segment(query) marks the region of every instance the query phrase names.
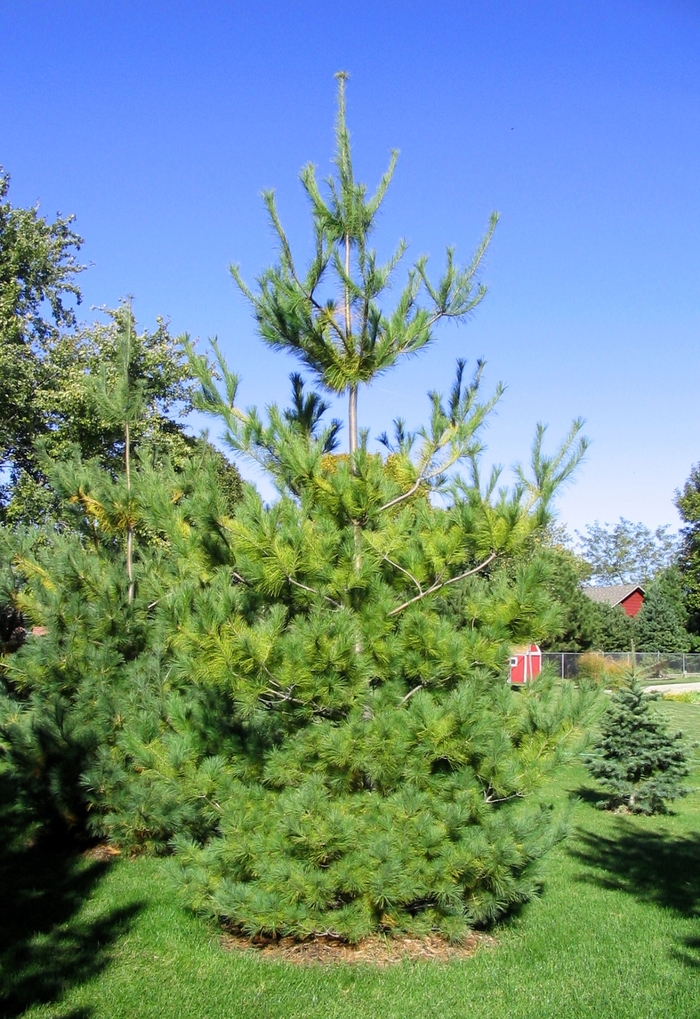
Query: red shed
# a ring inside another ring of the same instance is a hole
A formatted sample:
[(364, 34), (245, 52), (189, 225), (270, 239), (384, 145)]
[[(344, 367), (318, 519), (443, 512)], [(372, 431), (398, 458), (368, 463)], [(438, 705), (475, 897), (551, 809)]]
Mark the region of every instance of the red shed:
[(509, 662), (509, 682), (513, 685), (522, 685), (535, 678), (541, 673), (542, 654), (540, 649), (535, 643), (526, 646), (513, 649)]
[(628, 616), (633, 617), (638, 613), (644, 602), (645, 591), (639, 584), (627, 584), (625, 585), (603, 586), (591, 586), (583, 588), (584, 593), (595, 602), (607, 604), (614, 607), (619, 605)]

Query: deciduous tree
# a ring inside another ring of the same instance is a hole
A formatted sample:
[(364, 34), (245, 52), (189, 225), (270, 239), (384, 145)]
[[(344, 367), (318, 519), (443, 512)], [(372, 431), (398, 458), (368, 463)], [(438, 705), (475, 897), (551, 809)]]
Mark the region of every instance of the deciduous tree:
[[(83, 240), (72, 228), (74, 217), (59, 217), (52, 223), (39, 214), (38, 205), (28, 209), (14, 208), (8, 198), (10, 177), (0, 166), (0, 468), (12, 484), (18, 472), (31, 469), (35, 439), (49, 429), (38, 399), (39, 391), (57, 383), (45, 363), (47, 351), (57, 339), (62, 329), (75, 326), (75, 305), (81, 297), (76, 278), (83, 268), (76, 258)], [(0, 508), (8, 496), (8, 483), (4, 482), (0, 492)]]
[(584, 533), (576, 532), (579, 542), (580, 555), (590, 565), (592, 583), (604, 584), (649, 583), (659, 571), (671, 566), (677, 552), (677, 540), (669, 531), (669, 526), (658, 527), (653, 531), (641, 523), (635, 523), (621, 517), (617, 524), (602, 524), (597, 521), (586, 527)]

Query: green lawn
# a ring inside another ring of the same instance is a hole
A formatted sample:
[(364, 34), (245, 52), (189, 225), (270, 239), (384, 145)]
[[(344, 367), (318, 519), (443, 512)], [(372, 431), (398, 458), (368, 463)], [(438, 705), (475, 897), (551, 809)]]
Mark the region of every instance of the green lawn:
[[(675, 813), (658, 819), (607, 816), (592, 806), (587, 773), (573, 766), (562, 774), (552, 796), (583, 795), (574, 815), (576, 835), (548, 859), (544, 894), (496, 931), (497, 947), (481, 949), (473, 958), (445, 963), (407, 963), (380, 970), (364, 965), (298, 967), (221, 949), (215, 926), (177, 908), (160, 861), (146, 858), (106, 863), (10, 844), (12, 818), (6, 813), (0, 861), (0, 1016), (67, 1019), (107, 1019), (181, 1016), (185, 1019), (291, 1019), (295, 1017), (374, 1019), (438, 1016), (442, 1019), (477, 1016), (481, 1019), (606, 1019), (697, 1018), (700, 1014), (700, 792), (677, 803)], [(664, 703), (663, 709), (692, 739), (700, 739), (700, 703)]]

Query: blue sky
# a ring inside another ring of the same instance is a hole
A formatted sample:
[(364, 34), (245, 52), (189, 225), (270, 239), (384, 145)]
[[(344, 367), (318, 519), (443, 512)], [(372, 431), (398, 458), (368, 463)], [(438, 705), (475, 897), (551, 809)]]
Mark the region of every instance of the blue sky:
[(488, 432), (489, 457), (504, 464), (526, 457), (536, 421), (548, 421), (553, 442), (577, 415), (585, 416), (593, 446), (576, 482), (559, 497), (560, 517), (571, 529), (624, 516), (653, 526), (678, 523), (672, 499), (700, 455), (700, 5), (682, 0), (402, 2), (338, 2), (155, 3), (6, 0), (0, 7), (0, 159), (12, 175), (11, 199), (19, 206), (40, 201), (44, 215), (74, 212), (85, 241), (84, 316), (131, 293), (140, 325), (152, 325), (157, 315), (169, 317), (174, 331), (219, 338), (232, 367), (240, 373), (242, 403), (286, 402), (292, 361), (264, 349), (226, 268), (234, 260), (251, 281), (274, 257), (258, 194), (263, 187), (276, 187), (283, 223), (302, 250), (307, 241), (307, 212), (296, 174), (310, 160), (326, 173), (332, 151), (335, 70), (349, 70), (348, 112), (358, 176), (374, 184), (394, 146), (402, 152), (375, 241), (382, 252), (404, 235), (414, 256), (427, 251), (439, 266), (446, 243), (468, 259), (494, 209), (502, 216), (482, 274), (490, 292), (466, 327), (443, 329), (438, 344), (360, 397), (360, 421), (378, 434), (398, 413), (419, 424), (427, 388), (448, 388), (456, 356), (487, 359), (487, 383), (507, 382), (506, 393)]

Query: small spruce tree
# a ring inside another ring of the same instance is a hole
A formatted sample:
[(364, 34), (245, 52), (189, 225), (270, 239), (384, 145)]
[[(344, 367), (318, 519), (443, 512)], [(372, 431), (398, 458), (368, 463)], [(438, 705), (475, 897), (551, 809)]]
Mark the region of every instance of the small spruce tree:
[(600, 781), (608, 795), (607, 805), (608, 809), (623, 808), (633, 812), (656, 813), (664, 811), (666, 802), (687, 794), (680, 781), (689, 773), (681, 732), (670, 732), (664, 720), (650, 708), (654, 695), (645, 693), (637, 679), (632, 677), (631, 681), (613, 693), (610, 705), (603, 718), (601, 737), (586, 759), (588, 769), (594, 777)]

